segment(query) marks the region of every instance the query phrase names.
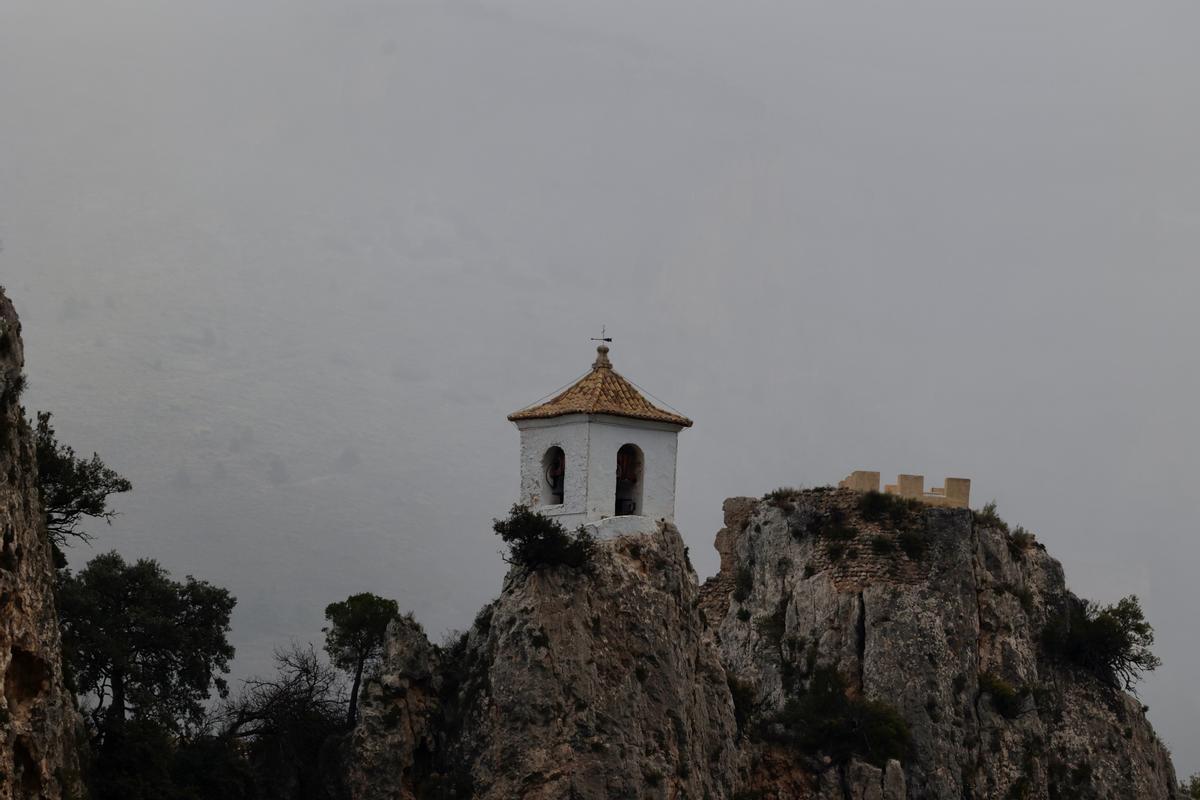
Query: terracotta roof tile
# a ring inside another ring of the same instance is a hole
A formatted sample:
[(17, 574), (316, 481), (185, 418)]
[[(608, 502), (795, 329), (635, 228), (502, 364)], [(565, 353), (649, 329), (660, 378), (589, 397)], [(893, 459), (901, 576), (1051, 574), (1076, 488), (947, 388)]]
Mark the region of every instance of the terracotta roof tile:
[(550, 418), (572, 414), (604, 414), (666, 423), (689, 427), (693, 424), (690, 419), (652, 404), (626, 379), (614, 371), (607, 355), (608, 349), (604, 344), (597, 348), (598, 355), (591, 371), (577, 382), (550, 400), (518, 411), (508, 416), (509, 421)]

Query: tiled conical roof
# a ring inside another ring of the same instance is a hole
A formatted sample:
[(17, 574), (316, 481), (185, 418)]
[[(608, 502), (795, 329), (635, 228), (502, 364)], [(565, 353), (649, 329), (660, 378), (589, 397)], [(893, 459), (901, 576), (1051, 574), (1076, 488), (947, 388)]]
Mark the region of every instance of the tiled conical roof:
[(522, 409), (509, 415), (509, 421), (551, 418), (571, 414), (602, 414), (667, 423), (688, 427), (693, 424), (691, 420), (679, 414), (659, 408), (646, 399), (629, 381), (613, 370), (606, 345), (602, 344), (597, 349), (597, 357), (590, 372), (570, 387), (546, 402)]

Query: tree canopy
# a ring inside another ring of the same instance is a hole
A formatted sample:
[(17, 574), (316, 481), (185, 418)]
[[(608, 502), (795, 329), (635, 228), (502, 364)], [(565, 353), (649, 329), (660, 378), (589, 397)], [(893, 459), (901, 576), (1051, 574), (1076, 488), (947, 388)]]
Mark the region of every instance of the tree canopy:
[(336, 667), (353, 675), (346, 724), (353, 725), (357, 718), (357, 697), (365, 669), (379, 659), (382, 654), (383, 640), (387, 624), (400, 613), (396, 601), (380, 597), (370, 593), (361, 593), (349, 596), (345, 601), (329, 604), (325, 610), (325, 618), (330, 624), (322, 630), (326, 635), (325, 648)]
[(1154, 671), (1162, 662), (1150, 649), (1154, 642), (1153, 627), (1146, 621), (1137, 596), (1130, 595), (1109, 606), (1101, 606), (1093, 602), (1070, 598), (1066, 608), (1049, 622), (1042, 634), (1043, 645), (1051, 656), (1079, 667), (1116, 687), (1131, 690), (1144, 672)]
[(129, 565), (116, 551), (97, 556), (75, 575), (65, 571), (60, 578), (58, 598), (65, 661), (78, 693), (94, 703), (89, 715), (100, 737), (122, 726), (127, 718), (152, 721), (175, 733), (201, 723), (205, 711), (203, 703), (214, 689), (221, 698), (227, 696), (227, 685), (221, 674), (227, 673), (234, 650), (227, 640), (231, 613), (236, 601), (228, 591), (188, 576), (184, 582), (175, 582), (157, 562), (145, 558)]
[(320, 770), (322, 747), (329, 737), (340, 732), (345, 716), (346, 690), (340, 675), (311, 645), (292, 644), (275, 650), (276, 675), (266, 677), (253, 677), (247, 680), (238, 696), (225, 704), (220, 715), (221, 738), (239, 741), (238, 749), (245, 754), (252, 768), (262, 798), (288, 797), (297, 800), (319, 800), (327, 797)]
[(129, 481), (107, 466), (95, 452), (90, 459), (79, 458), (71, 447), (58, 442), (51, 420), (51, 412), (38, 412), (34, 436), (38, 469), (39, 489), (45, 512), (48, 534), (53, 544), (60, 549), (68, 544), (71, 537), (88, 541), (91, 537), (80, 527), (85, 517), (104, 520), (109, 523), (116, 514), (108, 505), (110, 495), (131, 491), (132, 485)]
[(148, 720), (130, 720), (118, 730), (111, 731), (95, 749), (89, 771), (89, 797), (93, 800), (260, 800), (252, 770), (232, 739), (204, 734), (188, 737), (175, 736), (158, 723)]

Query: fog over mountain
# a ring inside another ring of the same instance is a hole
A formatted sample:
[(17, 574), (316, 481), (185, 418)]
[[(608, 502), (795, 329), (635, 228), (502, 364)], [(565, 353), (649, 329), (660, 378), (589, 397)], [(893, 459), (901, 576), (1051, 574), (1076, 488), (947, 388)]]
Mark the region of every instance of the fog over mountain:
[(793, 484), (830, 484), (856, 468), (973, 478), (973, 501), (997, 500), (1003, 517), (1032, 529), (1063, 562), (1073, 589), (1102, 603), (1139, 594), (1165, 662), (1140, 691), (1182, 774), (1200, 770), (1197, 501), (1200, 202), (1199, 5), (1183, 2), (821, 4), (769, 2), (352, 2), (58, 3), (6, 0), (0, 11), (0, 274), (24, 321), (30, 383), (26, 407), (52, 410), (62, 440), (99, 453), (136, 486), (94, 543), (226, 586), (237, 596), (235, 678), (267, 668), (274, 645), (319, 638), (324, 604), (361, 590), (394, 597), (434, 634), (463, 626), (499, 589), (504, 570), (489, 523), (516, 499), (517, 435), (504, 416), (585, 372), (601, 325), (608, 326), (615, 368), (697, 421), (680, 436), (678, 522), (701, 576), (715, 571), (722, 498)]

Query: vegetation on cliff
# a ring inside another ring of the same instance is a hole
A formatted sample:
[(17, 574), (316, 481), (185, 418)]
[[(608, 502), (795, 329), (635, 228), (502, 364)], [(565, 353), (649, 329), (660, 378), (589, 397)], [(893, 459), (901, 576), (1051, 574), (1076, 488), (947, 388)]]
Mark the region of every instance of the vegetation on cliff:
[(357, 702), (364, 671), (377, 665), (382, 649), (386, 627), (399, 613), (397, 602), (367, 592), (349, 596), (346, 600), (328, 605), (325, 610), (325, 617), (329, 624), (323, 631), (326, 635), (325, 648), (335, 666), (350, 673), (353, 677), (350, 691), (346, 725), (353, 726), (357, 718)]
[(133, 484), (102, 461), (95, 452), (89, 460), (78, 457), (73, 448), (58, 441), (50, 412), (40, 411), (37, 415), (34, 439), (36, 449), (39, 492), (46, 517), (46, 529), (62, 567), (66, 563), (61, 550), (73, 540), (91, 541), (92, 537), (82, 526), (85, 518), (98, 519), (110, 524), (117, 512), (109, 506), (109, 496), (130, 491)]
[(593, 536), (581, 527), (575, 533), (568, 533), (561, 524), (523, 505), (515, 504), (507, 518), (494, 520), (494, 531), (510, 549), (505, 559), (508, 563), (534, 570), (562, 565), (577, 568), (588, 568), (594, 553), (596, 544)]
[(911, 735), (907, 724), (895, 708), (884, 702), (865, 699), (851, 694), (849, 684), (836, 669), (826, 667), (817, 669), (802, 691), (787, 700), (782, 710), (764, 720), (761, 734), (766, 739), (792, 744), (805, 754), (828, 756), (834, 763), (844, 765), (856, 756), (876, 766), (883, 767), (890, 760), (906, 761), (911, 745)]
[(1109, 606), (1101, 606), (1091, 601), (1069, 598), (1065, 608), (1049, 621), (1042, 633), (1043, 646), (1052, 657), (1078, 667), (1115, 686), (1129, 690), (1133, 688), (1144, 672), (1152, 671), (1161, 665), (1161, 660), (1150, 651), (1154, 641), (1154, 631), (1146, 620), (1137, 597), (1128, 596)]

